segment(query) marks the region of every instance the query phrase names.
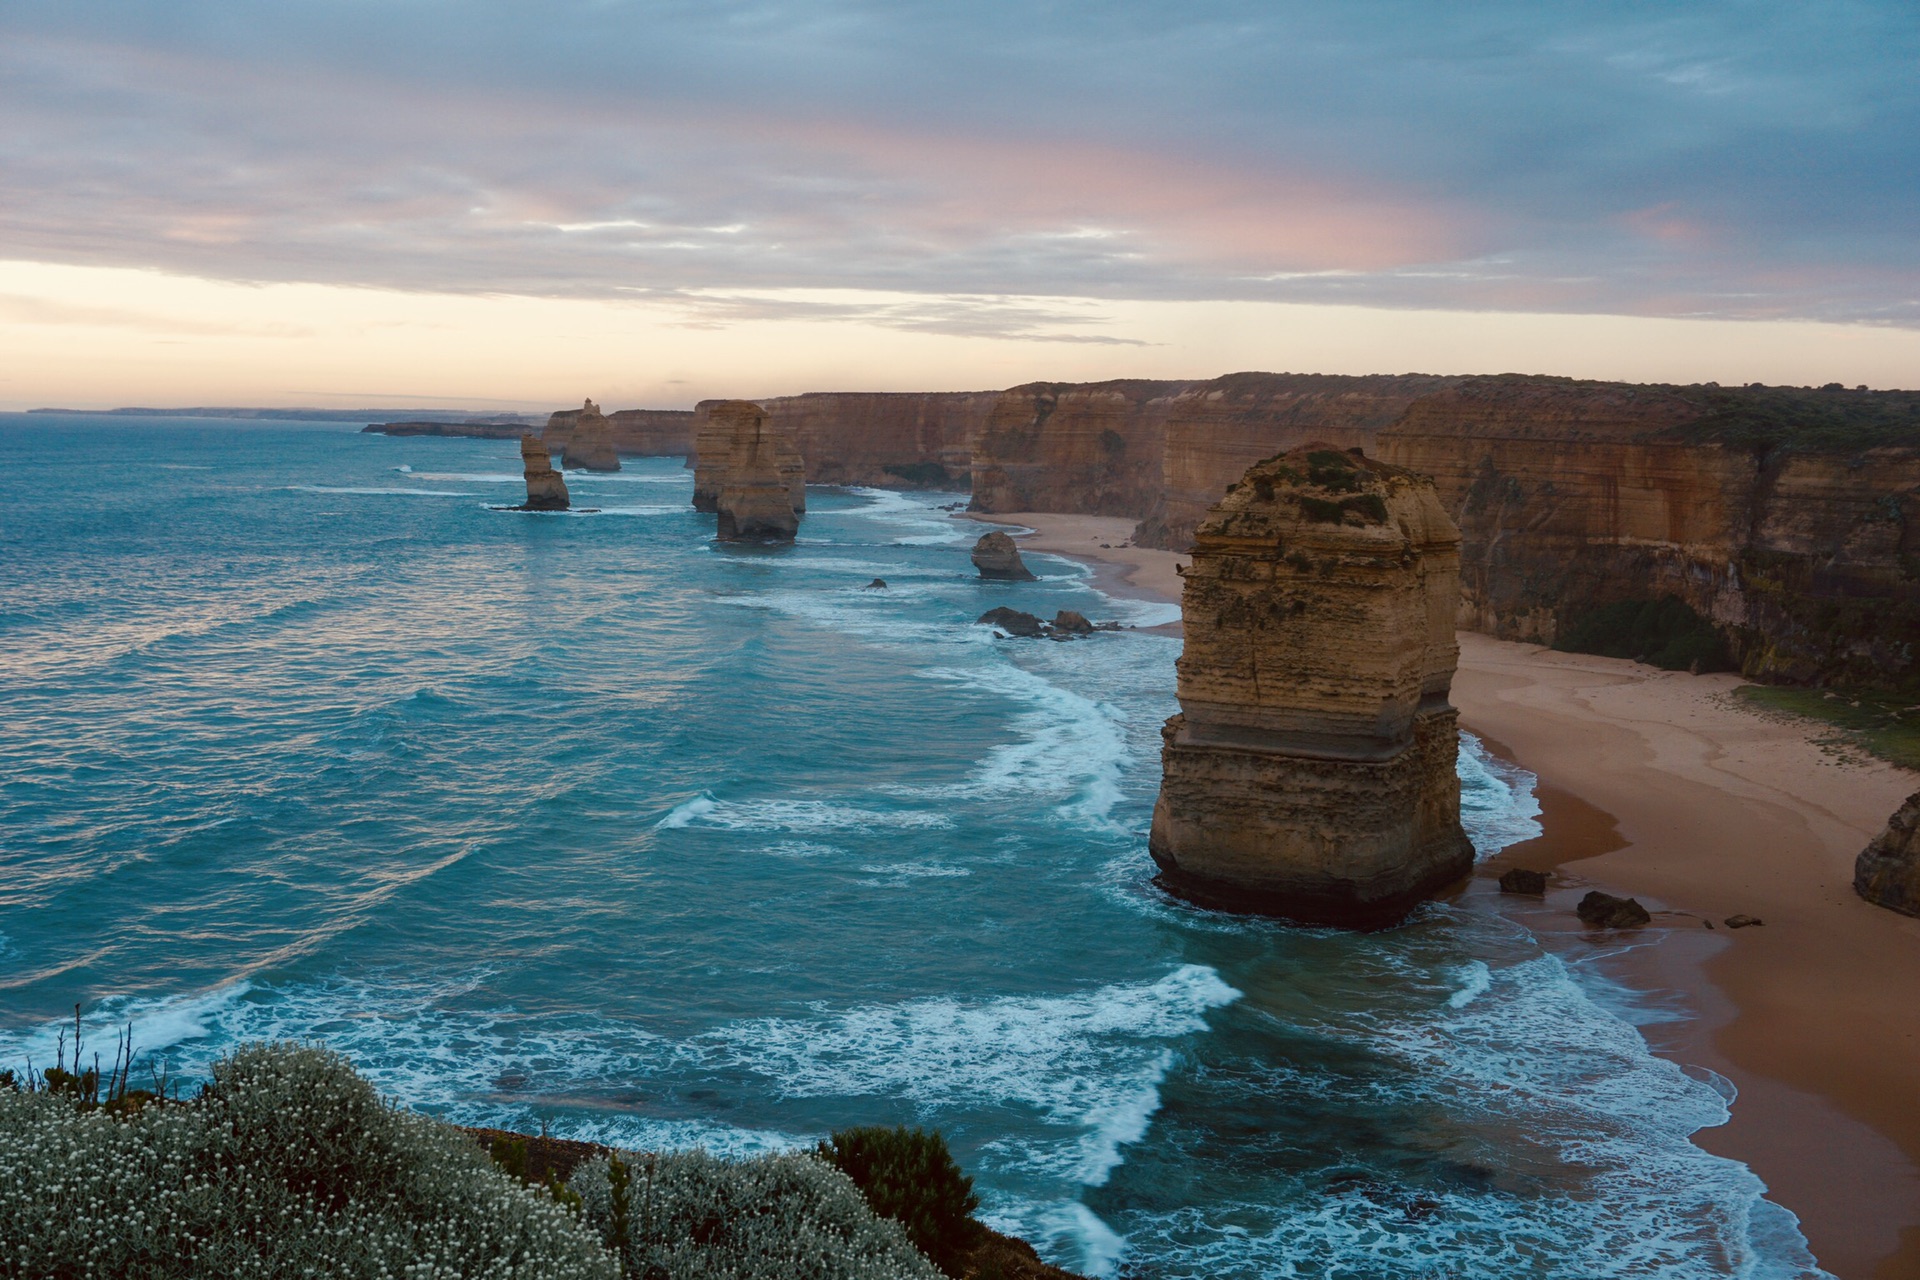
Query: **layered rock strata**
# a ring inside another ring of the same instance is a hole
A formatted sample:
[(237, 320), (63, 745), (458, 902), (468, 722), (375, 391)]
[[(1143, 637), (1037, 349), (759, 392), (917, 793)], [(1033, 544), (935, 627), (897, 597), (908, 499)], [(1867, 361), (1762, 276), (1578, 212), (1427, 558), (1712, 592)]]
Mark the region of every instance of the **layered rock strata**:
[(1179, 713), (1163, 729), (1163, 784), (1153, 815), (1149, 848), (1169, 888), (1202, 903), (1320, 922), (1367, 925), (1391, 922), (1428, 894), (1467, 873), (1473, 854), (1460, 825), (1456, 712), (1448, 700), (1457, 654), (1452, 622), (1458, 593), (1458, 534), (1427, 479), (1317, 442), (1253, 466), (1198, 526), (1184, 591), (1185, 650), (1178, 664)]
[(547, 431), (543, 437), (552, 446), (557, 435), (562, 437), (561, 449), (566, 468), (603, 472), (616, 472), (620, 470), (620, 462), (612, 441), (608, 420), (589, 398), (565, 426), (550, 419)]
[(1866, 901), (1911, 916), (1920, 916), (1920, 792), (1915, 792), (1891, 817), (1887, 826), (1862, 852), (1856, 860), (1854, 886), (1857, 894)]
[(1160, 490), (1167, 414), (1183, 383), (1136, 380), (1120, 380), (1093, 384), (1032, 383), (1000, 393), (970, 443), (972, 509), (984, 512), (1051, 511), (1069, 509), (1080, 513), (1141, 516)]
[(1036, 578), (1024, 564), (1014, 540), (1007, 533), (996, 531), (985, 534), (977, 540), (971, 554), (971, 559), (981, 579), (996, 580), (1028, 581)]
[[(616, 454), (624, 456), (685, 456), (690, 450), (692, 410), (660, 410), (622, 410), (606, 416), (607, 436)], [(520, 437), (531, 423), (520, 419), (500, 418), (457, 421), (399, 421), (367, 425), (363, 432), (396, 436), (434, 436), (509, 439)], [(550, 415), (540, 437), (548, 443), (550, 454), (564, 454), (580, 411), (564, 410)]]
[(992, 391), (947, 393), (813, 393), (761, 401), (776, 429), (794, 444), (813, 483), (911, 489), (965, 490), (969, 484), (973, 437), (1001, 394)]
[(803, 508), (805, 479), (796, 454), (756, 405), (746, 402), (724, 402), (716, 407), (714, 416), (729, 424), (724, 464), (715, 468), (718, 472), (714, 502), (719, 540), (739, 542), (791, 542), (797, 532), (799, 513)]
[(763, 450), (786, 486), (793, 512), (805, 513), (807, 473), (803, 458), (786, 434), (761, 405), (747, 400), (703, 401), (695, 409), (693, 450), (687, 461), (694, 471), (693, 507), (702, 511), (717, 511), (720, 493), (750, 440), (754, 449)]
[(552, 467), (548, 446), (539, 438), (532, 435), (522, 435), (520, 445), (526, 489), (526, 500), (521, 509), (532, 511), (556, 511), (570, 509), (570, 499), (563, 477)]
[(1512, 376), (1471, 380), (1417, 401), (1378, 440), (1383, 458), (1430, 475), (1463, 534), (1461, 626), (1512, 639), (1552, 643), (1570, 617), (1607, 602), (1678, 596), (1720, 628), (1745, 675), (1797, 683), (1911, 684), (1920, 677), (1920, 395), (1826, 389), (1641, 386)]

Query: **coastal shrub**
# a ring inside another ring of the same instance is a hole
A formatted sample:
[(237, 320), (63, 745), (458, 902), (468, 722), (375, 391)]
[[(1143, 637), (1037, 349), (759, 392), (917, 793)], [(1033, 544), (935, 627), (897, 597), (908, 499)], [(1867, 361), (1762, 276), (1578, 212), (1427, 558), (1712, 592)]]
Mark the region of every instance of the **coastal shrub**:
[(902, 1127), (865, 1127), (837, 1132), (817, 1148), (818, 1157), (844, 1172), (859, 1189), (875, 1212), (901, 1223), (912, 1243), (946, 1273), (957, 1276), (960, 1257), (979, 1242), (981, 1231), (971, 1216), (980, 1204), (969, 1177), (963, 1175), (940, 1134)]
[(1667, 670), (1718, 671), (1734, 669), (1725, 639), (1711, 623), (1677, 596), (1669, 595), (1657, 600), (1632, 600), (1616, 602), (1574, 616), (1559, 632), (1552, 647), (1557, 650), (1633, 659)]
[(380, 1277), (612, 1280), (618, 1271), (595, 1234), (559, 1205), (492, 1168), (484, 1153), (447, 1125), (389, 1106), (337, 1055), (315, 1048), (261, 1045), (243, 1048), (216, 1066), (213, 1082), (191, 1101), (162, 1101), (129, 1112), (82, 1106), (68, 1092), (0, 1090), (0, 1277), (276, 1277), (321, 1274), (346, 1280)]
[(900, 1224), (877, 1215), (848, 1177), (810, 1154), (789, 1152), (734, 1162), (696, 1151), (658, 1156), (638, 1156), (618, 1166), (612, 1157), (597, 1157), (578, 1167), (568, 1185), (581, 1197), (582, 1219), (610, 1246), (624, 1236), (621, 1254), (627, 1276), (643, 1280), (937, 1280), (940, 1274), (912, 1244)]
[(948, 488), (954, 484), (954, 476), (939, 462), (916, 462), (903, 464), (887, 464), (882, 467), (883, 471), (913, 486), (924, 488)]

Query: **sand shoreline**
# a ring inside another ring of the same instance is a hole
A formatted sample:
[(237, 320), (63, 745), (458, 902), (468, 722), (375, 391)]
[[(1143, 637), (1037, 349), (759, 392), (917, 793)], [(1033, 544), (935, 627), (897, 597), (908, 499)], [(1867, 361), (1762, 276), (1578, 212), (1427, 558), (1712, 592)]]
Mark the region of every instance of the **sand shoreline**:
[[(1590, 886), (1639, 897), (1657, 915), (1641, 946), (1593, 937), (1609, 971), (1654, 998), (1677, 993), (1689, 1016), (1642, 1028), (1657, 1054), (1726, 1077), (1739, 1092), (1728, 1125), (1694, 1135), (1701, 1147), (1745, 1162), (1769, 1186), (1769, 1198), (1795, 1213), (1821, 1266), (1845, 1280), (1920, 1276), (1920, 1015), (1920, 922), (1867, 905), (1851, 892), (1852, 859), (1920, 780), (1920, 776), (1884, 763), (1837, 754), (1814, 743), (1823, 727), (1755, 712), (1729, 697), (1738, 677), (1661, 672), (1631, 662), (1567, 654), (1464, 632), (1454, 695), (1464, 726), (1538, 778), (1544, 836), (1510, 848), (1484, 864), (1464, 892), (1494, 894), (1493, 877), (1513, 865), (1557, 871), (1545, 903), (1500, 902), (1535, 930), (1588, 936), (1570, 912)], [(1180, 555), (1129, 546), (1132, 522), (1118, 518), (1012, 513), (983, 519), (1028, 528), (1021, 546), (1089, 561), (1103, 591), (1177, 603)], [(1761, 917), (1760, 927), (1729, 931), (1722, 922), (1737, 912)]]

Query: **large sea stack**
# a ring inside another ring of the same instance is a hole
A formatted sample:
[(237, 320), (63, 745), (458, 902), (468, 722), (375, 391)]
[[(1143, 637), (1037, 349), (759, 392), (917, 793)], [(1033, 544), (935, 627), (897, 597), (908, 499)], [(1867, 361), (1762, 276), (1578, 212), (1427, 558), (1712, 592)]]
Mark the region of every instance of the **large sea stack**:
[(618, 472), (621, 465), (610, 436), (608, 421), (594, 402), (588, 398), (574, 419), (569, 437), (564, 445), (565, 465), (569, 468), (600, 472)]
[(1026, 566), (1013, 539), (1005, 532), (996, 531), (985, 534), (977, 541), (971, 553), (971, 559), (981, 578), (989, 580), (1033, 581), (1035, 576)]
[(1468, 872), (1473, 855), (1458, 818), (1457, 713), (1448, 700), (1458, 654), (1453, 632), (1459, 585), (1459, 533), (1422, 475), (1315, 443), (1256, 464), (1200, 522), (1184, 589), (1185, 650), (1178, 664), (1179, 713), (1163, 729), (1163, 785), (1153, 814), (1150, 849), (1170, 889), (1204, 904), (1316, 922), (1370, 926), (1394, 922), (1419, 900)]
[(796, 503), (795, 492), (804, 495), (804, 474), (795, 475), (799, 456), (781, 438), (758, 407), (746, 402), (728, 402), (722, 407), (731, 426), (725, 464), (719, 471), (715, 501), (718, 536), (722, 541), (791, 542), (797, 532), (798, 514), (804, 503), (803, 495)]
[(526, 501), (521, 509), (532, 511), (560, 511), (569, 509), (570, 499), (563, 477), (552, 467), (548, 446), (540, 438), (524, 434), (521, 438), (521, 450), (527, 494)]
[(804, 459), (789, 437), (760, 404), (742, 400), (703, 401), (696, 407), (693, 434), (694, 489), (692, 502), (696, 510), (716, 511), (720, 492), (749, 438), (756, 440), (758, 449), (769, 452), (775, 467), (788, 490), (791, 509), (796, 513), (806, 512)]

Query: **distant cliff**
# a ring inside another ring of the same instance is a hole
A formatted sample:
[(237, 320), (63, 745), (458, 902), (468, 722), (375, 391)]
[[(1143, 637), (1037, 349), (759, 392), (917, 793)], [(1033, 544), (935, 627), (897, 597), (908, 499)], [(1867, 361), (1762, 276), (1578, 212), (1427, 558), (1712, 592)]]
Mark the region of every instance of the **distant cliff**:
[(774, 428), (795, 444), (804, 460), (808, 481), (819, 484), (959, 490), (969, 488), (972, 443), (999, 398), (999, 392), (942, 393), (815, 393), (760, 400)]
[(1092, 384), (1032, 383), (1000, 393), (971, 441), (972, 507), (980, 511), (1070, 511), (1095, 514), (1140, 516), (1161, 493), (1167, 416), (1183, 383), (1139, 380), (1118, 380)]
[[(683, 456), (690, 451), (694, 416), (693, 411), (630, 409), (606, 415), (607, 435), (617, 453), (632, 456)], [(519, 437), (527, 428), (522, 424), (497, 420), (432, 421), (415, 420), (374, 423), (363, 428), (363, 432), (399, 436), (437, 436), (498, 439)], [(553, 445), (564, 448), (580, 410), (562, 410), (550, 415), (542, 435)]]

